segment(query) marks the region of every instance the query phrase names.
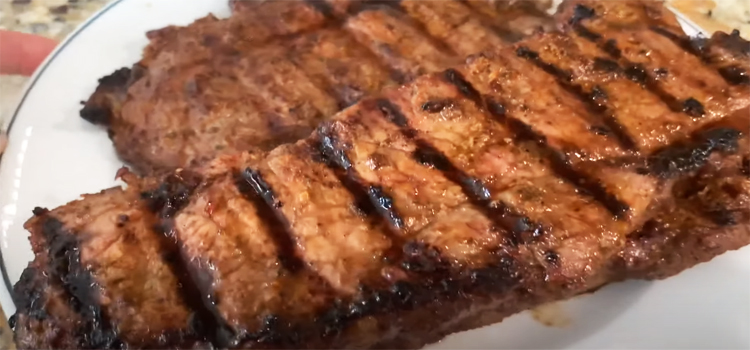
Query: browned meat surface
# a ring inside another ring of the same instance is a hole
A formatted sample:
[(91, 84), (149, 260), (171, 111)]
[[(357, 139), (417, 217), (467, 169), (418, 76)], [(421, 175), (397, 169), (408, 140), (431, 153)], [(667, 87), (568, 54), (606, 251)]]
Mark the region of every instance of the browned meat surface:
[[(545, 302), (565, 299), (623, 279), (662, 279), (750, 242), (750, 91), (744, 82), (719, 72), (730, 62), (740, 62), (744, 40), (717, 35), (694, 51), (662, 9), (635, 1), (597, 2), (574, 1), (562, 4), (559, 25), (569, 33), (537, 34), (516, 44), (470, 57), (464, 65), (421, 76), (401, 87), (389, 87), (332, 116), (305, 139), (264, 152), (242, 152), (220, 156), (202, 165), (142, 179), (125, 172), (126, 189), (109, 189), (52, 210), (37, 209), (27, 224), (36, 257), (16, 286), (15, 336), (20, 348), (293, 348), (418, 348), (456, 332), (495, 323), (512, 314)], [(291, 87), (265, 80), (269, 91)], [(279, 104), (302, 94), (287, 93), (282, 100), (262, 100)], [(237, 2), (241, 12), (259, 3)], [(341, 0), (334, 9), (352, 5)]]
[(106, 127), (120, 157), (142, 174), (176, 169), (209, 160), (218, 155), (248, 150), (269, 150), (278, 145), (304, 138), (322, 121), (365, 96), (376, 93), (386, 86), (409, 81), (422, 74), (438, 71), (459, 63), (468, 55), (509, 44), (540, 27), (552, 28), (552, 20), (541, 10), (550, 6), (549, 1), (532, 2), (420, 1), (376, 1), (366, 0), (292, 1), (232, 1), (233, 14), (228, 20), (207, 16), (186, 27), (169, 27), (149, 32), (150, 44), (145, 48), (142, 60), (130, 69), (124, 68), (104, 78), (81, 112), (82, 118)]

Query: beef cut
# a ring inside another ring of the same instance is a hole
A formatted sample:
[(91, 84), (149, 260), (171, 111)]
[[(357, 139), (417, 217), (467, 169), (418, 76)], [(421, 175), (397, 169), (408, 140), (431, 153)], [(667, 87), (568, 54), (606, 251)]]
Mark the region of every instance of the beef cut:
[(16, 314), (11, 318), (19, 348), (419, 348), (453, 333), (495, 323), (510, 315), (542, 303), (568, 298), (620, 280), (665, 278), (750, 242), (750, 86), (747, 82), (748, 43), (733, 32), (698, 41), (686, 37), (668, 11), (652, 1), (571, 1), (561, 4), (556, 20), (561, 32), (536, 34), (515, 44), (472, 56), (462, 65), (418, 77), (410, 83), (365, 98), (322, 123), (310, 137), (265, 152), (257, 150), (222, 155), (206, 163), (146, 178), (122, 171), (128, 187), (108, 189), (52, 210), (38, 208), (27, 224), (35, 257), (15, 287)]
[(123, 68), (100, 80), (99, 86), (80, 112), (83, 118), (106, 127), (120, 157), (143, 174), (175, 169), (208, 160), (217, 155), (249, 150), (268, 150), (283, 143), (296, 141), (309, 135), (320, 122), (365, 96), (379, 92), (385, 86), (408, 82), (421, 74), (438, 71), (459, 63), (468, 55), (514, 42), (540, 28), (552, 29), (552, 19), (542, 10), (549, 7), (551, 1), (522, 1), (456, 0), (432, 1), (413, 0), (395, 1), (347, 0), (275, 1), (233, 1), (233, 15), (226, 20), (208, 16), (185, 27), (169, 27), (148, 32), (150, 43), (144, 51), (142, 60), (130, 68)]

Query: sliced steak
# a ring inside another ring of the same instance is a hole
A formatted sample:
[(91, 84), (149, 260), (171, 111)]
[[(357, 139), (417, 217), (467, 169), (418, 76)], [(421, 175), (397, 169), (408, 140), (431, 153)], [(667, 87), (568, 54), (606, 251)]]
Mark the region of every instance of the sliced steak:
[(124, 68), (100, 80), (99, 86), (80, 112), (84, 119), (106, 127), (120, 157), (142, 174), (162, 172), (205, 162), (218, 155), (250, 150), (269, 150), (278, 145), (304, 138), (324, 119), (389, 85), (407, 82), (422, 74), (438, 71), (459, 63), (467, 55), (501, 46), (521, 38), (531, 25), (529, 21), (551, 28), (551, 18), (538, 9), (545, 5), (529, 6), (521, 2), (478, 9), (456, 0), (433, 2), (411, 1), (398, 2), (358, 1), (238, 1), (232, 2), (233, 14), (227, 20), (208, 16), (184, 27), (172, 26), (146, 33), (151, 43), (144, 50), (143, 58), (131, 68)]
[[(27, 224), (36, 257), (16, 287), (19, 308), (14, 318), (19, 348), (101, 347), (336, 348), (419, 348), (452, 333), (498, 322), (507, 316), (542, 303), (565, 299), (621, 280), (665, 278), (725, 252), (750, 244), (750, 114), (750, 89), (719, 74), (704, 86), (691, 84), (699, 77), (712, 77), (720, 69), (722, 40), (708, 40), (706, 50), (715, 56), (663, 83), (626, 82), (617, 71), (600, 72), (602, 46), (569, 26), (570, 35), (540, 34), (517, 44), (470, 58), (465, 65), (418, 77), (402, 87), (390, 87), (347, 108), (320, 125), (310, 137), (266, 152), (244, 152), (221, 156), (199, 166), (140, 179), (126, 173), (127, 189), (110, 189), (49, 211), (39, 209)], [(654, 45), (653, 30), (633, 20), (634, 14), (654, 18), (639, 2), (605, 2), (592, 9), (584, 3), (562, 4), (576, 8), (573, 24), (606, 33), (617, 23), (623, 33), (646, 42), (629, 41), (631, 47)], [(643, 117), (609, 99), (590, 101), (585, 92), (612, 82), (644, 96)], [(661, 98), (685, 91), (712, 98), (703, 117), (672, 110)], [(630, 118), (657, 119), (664, 115), (671, 120), (685, 119), (680, 130), (665, 127), (645, 135)], [(628, 147), (616, 133), (595, 132), (601, 125), (617, 126), (634, 141)], [(675, 45), (660, 55), (691, 54), (686, 47)], [(609, 60), (623, 66), (623, 56)]]

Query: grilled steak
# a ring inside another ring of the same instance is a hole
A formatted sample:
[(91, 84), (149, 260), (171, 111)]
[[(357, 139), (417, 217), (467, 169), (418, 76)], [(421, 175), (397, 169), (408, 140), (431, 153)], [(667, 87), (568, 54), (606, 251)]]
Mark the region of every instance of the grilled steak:
[(552, 20), (542, 9), (550, 6), (548, 1), (419, 1), (330, 0), (326, 1), (233, 1), (233, 16), (222, 20), (209, 15), (185, 27), (169, 27), (147, 33), (150, 41), (141, 61), (130, 69), (124, 68), (100, 80), (99, 86), (81, 111), (83, 119), (106, 126), (120, 157), (142, 173), (179, 168), (210, 159), (217, 155), (247, 150), (269, 150), (277, 145), (306, 137), (323, 120), (367, 95), (380, 91), (384, 86), (407, 82), (421, 74), (439, 71), (459, 62), (468, 55), (515, 41), (539, 28), (553, 28)]
[(719, 34), (697, 46), (680, 32), (673, 17), (653, 2), (564, 2), (558, 20), (565, 33), (538, 34), (515, 45), (472, 56), (464, 65), (418, 77), (412, 82), (364, 99), (320, 125), (311, 137), (264, 152), (255, 151), (223, 155), (200, 166), (142, 179), (124, 172), (128, 188), (106, 190), (50, 211), (39, 208), (26, 224), (36, 256), (16, 286), (15, 336), (20, 348), (199, 348), (418, 348), (453, 333), (501, 321), (504, 317), (544, 302), (564, 299), (622, 279), (662, 279), (750, 242), (750, 86), (721, 72), (730, 66), (744, 76), (745, 40)]

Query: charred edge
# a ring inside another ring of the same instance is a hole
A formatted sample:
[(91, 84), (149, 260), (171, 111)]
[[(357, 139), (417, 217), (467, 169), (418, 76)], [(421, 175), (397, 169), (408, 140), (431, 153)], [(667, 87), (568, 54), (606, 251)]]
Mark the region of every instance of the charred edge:
[(481, 96), (474, 86), (465, 79), (461, 73), (456, 70), (451, 68), (446, 70), (442, 73), (444, 80), (451, 84), (455, 86), (461, 94), (469, 99), (475, 103), (481, 106)]
[(87, 103), (79, 112), (80, 117), (89, 122), (93, 124), (100, 125), (110, 125), (113, 117), (112, 111), (110, 108), (91, 104), (91, 106)]
[(404, 227), (404, 221), (393, 205), (393, 201), (391, 197), (383, 191), (381, 187), (367, 183), (359, 177), (356, 171), (352, 166), (351, 161), (345, 153), (344, 150), (337, 146), (338, 143), (331, 131), (326, 125), (320, 128), (320, 138), (317, 149), (322, 157), (325, 164), (332, 169), (343, 186), (354, 196), (357, 207), (362, 213), (369, 217), (376, 213), (382, 218), (386, 220), (389, 227), (396, 232), (390, 238), (395, 239), (400, 239), (398, 234)]
[(92, 123), (105, 126), (110, 124), (113, 116), (111, 103), (110, 99), (106, 95), (124, 92), (132, 81), (132, 77), (131, 69), (124, 67), (117, 70), (111, 74), (103, 77), (98, 80), (99, 85), (94, 93), (85, 104), (79, 113), (80, 117)]
[(179, 296), (182, 301), (192, 313), (187, 331), (188, 335), (204, 341), (210, 342), (213, 346), (222, 348), (231, 343), (233, 332), (220, 314), (211, 295), (210, 282), (206, 282), (205, 272), (200, 270), (190, 258), (184, 256), (184, 250), (176, 239), (172, 219), (163, 219), (162, 224), (154, 227), (153, 231), (157, 238), (163, 261), (177, 279)]
[[(386, 118), (398, 126), (407, 137), (415, 141), (417, 148), (413, 156), (416, 161), (425, 166), (434, 168), (442, 172), (446, 178), (460, 186), (472, 204), (484, 212), (487, 217), (491, 220), (498, 230), (502, 229), (510, 233), (511, 244), (526, 243), (525, 236), (529, 235), (533, 238), (540, 236), (543, 231), (540, 225), (532, 224), (529, 219), (517, 213), (501, 202), (492, 202), (490, 192), (481, 180), (470, 176), (459, 169), (442, 153), (427, 142), (416, 137), (417, 132), (411, 128), (399, 108), (387, 100), (381, 99), (376, 102)], [(519, 224), (520, 221), (527, 222), (530, 224)], [(518, 228), (526, 228), (520, 232)], [(472, 87), (468, 85), (475, 92)]]
[(599, 181), (588, 177), (577, 172), (572, 166), (566, 157), (559, 152), (549, 147), (544, 136), (539, 134), (526, 124), (521, 121), (506, 115), (502, 103), (490, 98), (486, 98), (487, 109), (493, 117), (497, 119), (500, 123), (505, 123), (514, 134), (514, 138), (518, 141), (532, 141), (538, 145), (543, 157), (549, 161), (554, 172), (565, 180), (571, 183), (582, 192), (590, 196), (599, 202), (618, 219), (624, 218), (626, 213), (630, 210), (629, 206), (607, 191)]
[(36, 216), (42, 216), (48, 213), (49, 213), (49, 209), (40, 207), (35, 207), (32, 211), (33, 215)]
[[(259, 348), (269, 348), (292, 347), (297, 346), (308, 336), (310, 329), (301, 327), (283, 319), (277, 315), (273, 314), (268, 314), (262, 318), (261, 324), (258, 330), (254, 332), (245, 334), (236, 342), (237, 346), (235, 348), (252, 346), (252, 345), (265, 344)], [(251, 345), (246, 343), (249, 342), (256, 343)]]
[[(538, 53), (531, 50), (525, 46), (521, 46), (516, 51), (517, 55), (530, 61), (536, 66), (551, 75), (555, 77), (561, 87), (578, 98), (586, 106), (588, 110), (605, 124), (610, 132), (606, 133), (613, 135), (622, 147), (631, 150), (636, 148), (635, 142), (631, 136), (627, 134), (624, 128), (616, 119), (603, 102), (606, 98), (606, 93), (598, 86), (594, 87), (591, 94), (587, 94), (579, 85), (572, 84), (573, 77), (571, 73), (541, 59)], [(598, 126), (600, 130), (605, 128)]]
[(738, 29), (734, 29), (730, 34), (720, 33), (717, 36), (719, 41), (719, 45), (724, 48), (736, 54), (746, 56), (750, 56), (750, 41), (746, 40), (740, 35), (740, 31)]
[[(590, 35), (578, 33), (584, 38), (594, 43), (611, 57), (622, 61), (625, 67), (623, 73), (627, 78), (643, 86), (658, 97), (674, 112), (684, 112), (692, 116), (703, 116), (698, 111), (686, 110), (685, 105), (686, 101), (680, 101), (676, 98), (662, 89), (656, 79), (649, 75), (643, 66), (639, 64), (635, 64), (624, 58), (614, 39), (610, 39), (603, 42), (600, 34), (594, 33), (589, 31)], [(606, 63), (605, 67), (613, 69), (616, 68), (608, 61), (602, 61), (600, 58), (599, 64)], [(578, 27), (582, 28), (584, 27), (578, 24)]]
[(689, 172), (696, 170), (705, 165), (712, 152), (718, 151), (730, 153), (737, 152), (739, 138), (743, 135), (740, 131), (730, 128), (721, 127), (703, 131), (694, 136), (690, 142), (673, 145), (667, 147), (655, 153), (647, 159), (648, 167), (652, 174), (662, 178), (671, 178)]
[[(44, 287), (37, 282), (43, 276), (43, 272), (31, 266), (24, 269), (19, 281), (13, 286), (13, 301), (17, 309), (16, 314), (11, 317), (14, 321), (17, 314), (24, 314), (31, 319), (42, 320), (46, 319), (48, 315), (45, 307), (46, 299)], [(11, 329), (15, 329), (15, 322), (8, 322)]]
[(258, 217), (263, 220), (277, 249), (277, 257), (283, 268), (294, 274), (304, 268), (304, 262), (296, 255), (295, 246), (291, 233), (291, 227), (287, 219), (277, 210), (283, 205), (276, 198), (273, 192), (261, 177), (259, 173), (249, 168), (242, 172), (235, 174), (235, 184), (238, 190), (246, 200), (252, 203), (258, 212)]
[(324, 336), (337, 336), (353, 321), (369, 316), (415, 309), (421, 306), (478, 295), (494, 295), (505, 292), (519, 285), (520, 281), (520, 270), (516, 260), (507, 254), (497, 253), (497, 261), (484, 267), (454, 274), (445, 264), (435, 264), (431, 257), (433, 249), (417, 243), (407, 243), (404, 247), (404, 256), (413, 254), (428, 262), (430, 272), (422, 274), (426, 277), (416, 281), (399, 280), (383, 290), (378, 290), (362, 287), (356, 298), (350, 302), (338, 302), (331, 309), (320, 316), (315, 322), (320, 325)]
[(742, 159), (741, 163), (741, 167), (740, 169), (742, 174), (746, 177), (750, 178), (750, 156), (744, 156)]
[(141, 198), (145, 200), (152, 212), (156, 213), (162, 218), (170, 218), (175, 214), (189, 202), (190, 196), (201, 181), (200, 175), (189, 172), (183, 172), (181, 173), (171, 174), (165, 178), (157, 188), (150, 191), (141, 192)]
[(61, 286), (69, 300), (71, 308), (81, 315), (84, 323), (80, 338), (82, 348), (118, 348), (124, 345), (120, 339), (107, 314), (101, 307), (94, 289), (97, 284), (90, 272), (81, 263), (79, 242), (75, 236), (66, 230), (62, 222), (52, 217), (46, 217), (42, 224), (42, 233), (48, 247), (49, 267), (50, 278), (57, 284)]
[(742, 68), (738, 66), (730, 66), (726, 67), (718, 68), (718, 71), (723, 78), (729, 83), (733, 85), (750, 85), (750, 73), (746, 71)]
[(422, 275), (427, 274), (446, 274), (450, 264), (444, 261), (437, 249), (422, 242), (410, 241), (402, 244), (400, 247), (403, 258), (400, 265), (403, 270), (408, 272), (415, 273)]

